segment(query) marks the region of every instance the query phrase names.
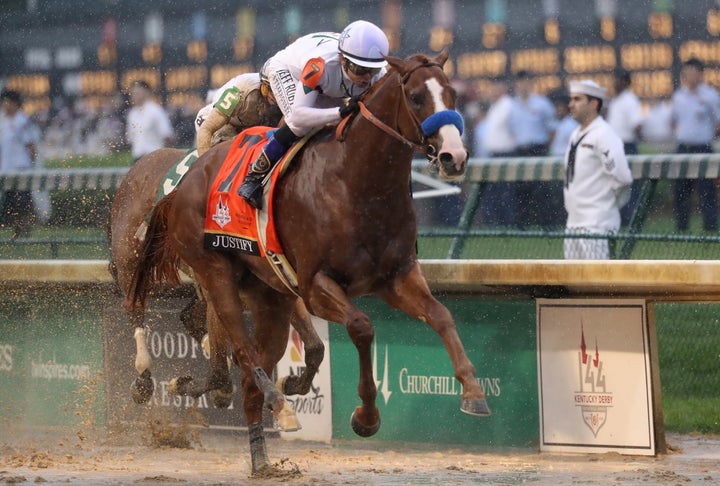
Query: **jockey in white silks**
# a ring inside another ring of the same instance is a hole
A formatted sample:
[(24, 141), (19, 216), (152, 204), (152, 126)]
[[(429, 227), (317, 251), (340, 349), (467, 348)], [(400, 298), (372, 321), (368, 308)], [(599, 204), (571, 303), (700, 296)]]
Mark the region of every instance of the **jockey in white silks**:
[(317, 127), (338, 122), (343, 118), (358, 111), (357, 99), (384, 74), (389, 46), (388, 39), (382, 30), (372, 23), (360, 20), (350, 23), (341, 34), (326, 32), (314, 33), (301, 37), (269, 59), (265, 67), (272, 91), (286, 123), (273, 133), (237, 192), (252, 206), (258, 209), (262, 207), (262, 187), (265, 177), (297, 139), (305, 135)]

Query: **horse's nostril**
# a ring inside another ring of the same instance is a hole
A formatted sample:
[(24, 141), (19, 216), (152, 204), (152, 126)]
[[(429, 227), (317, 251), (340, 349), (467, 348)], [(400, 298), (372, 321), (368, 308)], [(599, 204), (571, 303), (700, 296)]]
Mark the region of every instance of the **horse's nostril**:
[(438, 157), (441, 163), (444, 164), (448, 164), (453, 162), (453, 156), (451, 153), (447, 152), (441, 152)]

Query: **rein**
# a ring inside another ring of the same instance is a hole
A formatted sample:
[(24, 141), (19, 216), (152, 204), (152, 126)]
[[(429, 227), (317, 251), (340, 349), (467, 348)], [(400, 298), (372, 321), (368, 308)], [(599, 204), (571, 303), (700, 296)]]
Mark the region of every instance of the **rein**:
[(426, 155), (431, 155), (435, 150), (430, 146), (421, 145), (411, 141), (395, 130), (380, 120), (372, 114), (363, 102), (359, 101), (358, 105), (360, 109), (360, 114), (366, 119), (382, 131), (417, 151)]
[[(432, 114), (428, 118), (421, 122), (413, 110), (407, 106), (407, 98), (405, 92), (405, 84), (412, 73), (421, 68), (430, 67), (443, 67), (436, 63), (423, 63), (404, 73), (400, 81), (400, 87), (402, 91), (402, 102), (406, 112), (410, 115), (423, 143), (428, 135), (429, 136), (436, 132), (442, 125), (451, 124), (456, 126), (462, 135), (463, 127), (462, 117), (453, 110), (446, 110)], [(360, 115), (382, 131), (416, 151), (422, 153), (434, 163), (436, 150), (434, 146), (417, 143), (412, 141), (376, 117), (366, 106), (364, 102), (358, 101)], [(344, 131), (351, 117), (346, 117), (337, 127), (336, 136), (338, 140), (342, 140)]]

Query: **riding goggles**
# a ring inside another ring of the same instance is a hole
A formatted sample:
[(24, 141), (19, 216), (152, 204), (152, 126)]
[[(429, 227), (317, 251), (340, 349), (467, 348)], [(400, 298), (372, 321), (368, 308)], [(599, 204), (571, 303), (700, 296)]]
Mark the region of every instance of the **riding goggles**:
[(346, 59), (346, 66), (347, 70), (358, 76), (364, 76), (370, 74), (372, 77), (380, 72), (381, 68), (371, 68), (363, 66), (356, 64), (351, 61)]

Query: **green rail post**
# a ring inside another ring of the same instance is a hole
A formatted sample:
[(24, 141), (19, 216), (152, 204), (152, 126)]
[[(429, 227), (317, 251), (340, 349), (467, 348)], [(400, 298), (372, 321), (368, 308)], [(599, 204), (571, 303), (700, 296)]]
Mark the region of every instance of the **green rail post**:
[(629, 259), (637, 242), (637, 235), (642, 230), (649, 212), (650, 203), (653, 199), (655, 195), (658, 181), (657, 179), (645, 179), (641, 186), (637, 207), (633, 211), (628, 226), (628, 231), (630, 235), (623, 244), (619, 255), (619, 259)]
[(477, 182), (472, 185), (467, 201), (460, 218), (457, 229), (463, 233), (455, 236), (452, 241), (449, 249), (447, 258), (452, 259), (458, 259), (462, 253), (467, 233), (471, 227), (480, 204), (480, 200), (484, 187), (485, 183), (481, 182)]

